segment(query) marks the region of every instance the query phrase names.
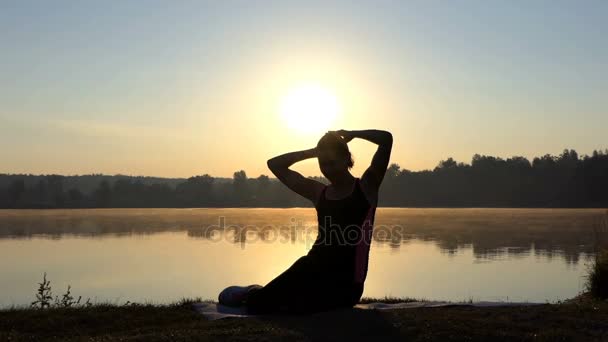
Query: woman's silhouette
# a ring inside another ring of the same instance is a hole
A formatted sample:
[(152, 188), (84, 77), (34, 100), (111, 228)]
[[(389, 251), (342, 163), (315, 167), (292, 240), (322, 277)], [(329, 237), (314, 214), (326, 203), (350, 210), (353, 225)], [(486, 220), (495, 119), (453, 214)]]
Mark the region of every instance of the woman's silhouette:
[[(362, 294), (367, 271), (371, 235), (378, 198), (378, 192), (389, 162), (392, 145), (392, 133), (379, 130), (364, 130), (354, 131), (341, 130), (327, 132), (319, 141), (315, 148), (283, 154), (268, 160), (268, 166), (275, 176), (290, 189), (312, 201), (317, 212), (319, 231), (314, 244), (309, 252), (264, 287), (257, 285), (227, 287), (219, 296), (219, 303), (232, 306), (246, 305), (247, 311), (252, 314), (275, 313), (308, 313), (344, 307), (351, 307), (358, 302)], [(379, 145), (370, 165), (359, 180), (349, 172), (354, 163), (347, 143), (355, 138), (364, 139)], [(298, 161), (317, 157), (321, 172), (331, 182), (327, 186), (288, 168)]]

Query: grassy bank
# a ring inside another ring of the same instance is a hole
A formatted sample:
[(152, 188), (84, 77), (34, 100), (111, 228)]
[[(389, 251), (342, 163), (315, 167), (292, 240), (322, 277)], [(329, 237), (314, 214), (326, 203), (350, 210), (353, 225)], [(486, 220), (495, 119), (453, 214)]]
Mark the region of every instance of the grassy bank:
[(388, 339), (421, 341), (434, 340), (454, 341), (521, 340), (549, 341), (562, 340), (608, 340), (608, 302), (588, 299), (579, 299), (560, 304), (551, 304), (528, 307), (497, 307), (491, 308), (451, 307), (377, 311), (355, 309), (322, 313), (300, 317), (262, 317), (208, 321), (201, 315), (193, 311), (189, 301), (168, 305), (95, 305), (72, 308), (29, 309), (21, 308), (0, 310), (0, 341), (39, 340), (93, 341), (112, 340), (143, 340), (150, 341), (227, 339), (240, 341), (269, 340), (329, 340), (338, 339), (360, 340), (372, 337)]

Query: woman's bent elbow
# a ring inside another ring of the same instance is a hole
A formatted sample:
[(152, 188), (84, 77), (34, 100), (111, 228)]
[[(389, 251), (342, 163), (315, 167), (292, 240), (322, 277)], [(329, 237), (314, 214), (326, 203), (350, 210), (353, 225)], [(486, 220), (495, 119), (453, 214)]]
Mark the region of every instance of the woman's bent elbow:
[(267, 166), (269, 170), (273, 171), (274, 165), (274, 161), (273, 163), (272, 159), (269, 159), (267, 162)]
[(393, 135), (389, 131), (385, 131), (385, 136), (384, 141), (385, 139), (385, 144), (390, 145), (388, 146), (392, 145), (393, 141)]

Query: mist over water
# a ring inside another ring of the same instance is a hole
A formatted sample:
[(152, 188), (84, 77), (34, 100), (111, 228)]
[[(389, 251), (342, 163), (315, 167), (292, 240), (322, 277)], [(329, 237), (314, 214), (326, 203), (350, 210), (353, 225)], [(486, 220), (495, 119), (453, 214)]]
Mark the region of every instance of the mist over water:
[[(216, 299), (218, 292), (226, 286), (236, 284), (266, 284), (309, 250), (316, 236), (316, 214), (313, 208), (289, 209), (97, 209), (75, 210), (0, 210), (0, 305), (28, 305), (33, 299), (37, 285), (46, 271), (55, 295), (63, 294), (69, 283), (74, 294), (100, 301), (170, 302), (185, 297)], [(430, 209), (378, 208), (364, 296), (404, 296), (429, 299), (464, 300), (552, 301), (573, 297), (583, 289), (586, 265), (594, 254), (595, 233), (606, 210), (592, 209)]]

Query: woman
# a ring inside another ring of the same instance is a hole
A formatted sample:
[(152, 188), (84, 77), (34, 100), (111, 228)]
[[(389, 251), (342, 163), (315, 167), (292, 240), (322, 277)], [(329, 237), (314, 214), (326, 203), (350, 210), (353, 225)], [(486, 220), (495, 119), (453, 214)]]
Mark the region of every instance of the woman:
[[(315, 243), (307, 255), (300, 257), (295, 263), (265, 286), (256, 285), (227, 287), (219, 296), (219, 304), (234, 306), (246, 305), (249, 314), (281, 313), (302, 314), (354, 306), (361, 297), (367, 272), (368, 260), (375, 211), (378, 201), (378, 191), (389, 162), (392, 145), (392, 136), (389, 132), (378, 130), (366, 130), (354, 131), (340, 130), (327, 132), (319, 141), (315, 148), (283, 154), (268, 160), (268, 167), (279, 180), (292, 190), (313, 202), (317, 213), (319, 230)], [(379, 145), (370, 165), (359, 180), (350, 173), (353, 160), (347, 144), (354, 138), (364, 139)], [(330, 183), (326, 185), (303, 176), (289, 167), (295, 163), (309, 158), (318, 158), (320, 170)]]

